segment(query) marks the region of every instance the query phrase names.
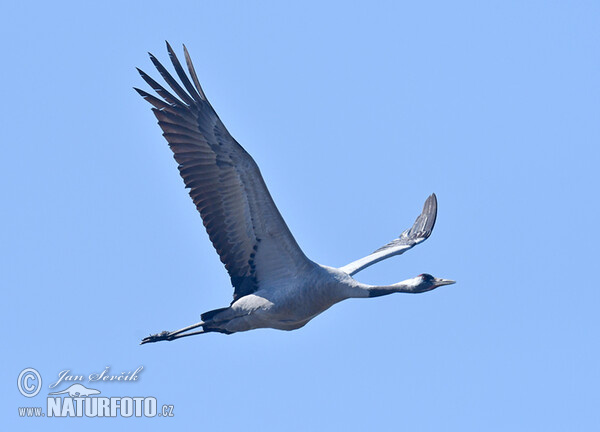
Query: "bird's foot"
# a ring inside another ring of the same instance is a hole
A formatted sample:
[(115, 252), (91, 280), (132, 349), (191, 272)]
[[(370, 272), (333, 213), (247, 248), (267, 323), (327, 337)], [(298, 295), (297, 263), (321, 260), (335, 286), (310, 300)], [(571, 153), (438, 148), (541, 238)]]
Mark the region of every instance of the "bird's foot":
[(191, 330), (204, 325), (204, 322), (200, 322), (193, 325), (183, 328), (179, 330), (170, 332), (166, 331), (157, 334), (151, 335), (143, 339), (140, 344), (142, 345), (147, 343), (151, 343), (166, 340), (171, 341), (180, 338), (204, 333), (204, 330), (194, 331), (196, 332), (189, 332)]
[(173, 338), (172, 332), (166, 331), (164, 331), (159, 333), (151, 335), (142, 339), (140, 345), (166, 340), (172, 340)]

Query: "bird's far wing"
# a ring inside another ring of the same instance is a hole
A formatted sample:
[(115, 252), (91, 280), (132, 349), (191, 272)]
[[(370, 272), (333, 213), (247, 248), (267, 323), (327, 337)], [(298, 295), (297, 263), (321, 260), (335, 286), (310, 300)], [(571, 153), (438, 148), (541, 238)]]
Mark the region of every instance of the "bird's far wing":
[(435, 223), (437, 212), (437, 200), (435, 194), (431, 194), (427, 199), (424, 204), (423, 210), (411, 228), (403, 232), (399, 237), (365, 257), (350, 263), (340, 269), (351, 276), (371, 265), (393, 256), (401, 254), (427, 239), (431, 234)]
[(151, 60), (172, 91), (167, 90), (139, 69), (139, 73), (160, 97), (155, 97), (140, 89), (134, 89), (154, 107), (153, 111), (178, 164), (178, 168), (191, 197), (201, 216), (210, 239), (229, 273), (234, 289), (234, 300), (256, 291), (266, 279), (292, 277), (298, 275), (310, 262), (299, 247), (275, 205), (254, 160), (236, 141), (229, 133), (209, 103), (200, 85), (185, 45), (184, 52), (191, 82), (169, 44), (167, 48), (175, 70), (183, 86), (178, 83), (151, 53)]

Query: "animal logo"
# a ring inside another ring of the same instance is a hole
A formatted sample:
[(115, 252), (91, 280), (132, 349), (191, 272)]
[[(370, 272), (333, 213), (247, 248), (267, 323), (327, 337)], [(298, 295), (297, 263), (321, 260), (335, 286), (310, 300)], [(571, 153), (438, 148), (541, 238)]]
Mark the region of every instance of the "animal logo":
[(49, 395), (53, 395), (64, 394), (68, 393), (70, 397), (86, 397), (92, 395), (98, 394), (102, 393), (98, 390), (89, 388), (77, 383), (72, 385), (66, 389), (62, 391), (57, 392), (49, 393)]

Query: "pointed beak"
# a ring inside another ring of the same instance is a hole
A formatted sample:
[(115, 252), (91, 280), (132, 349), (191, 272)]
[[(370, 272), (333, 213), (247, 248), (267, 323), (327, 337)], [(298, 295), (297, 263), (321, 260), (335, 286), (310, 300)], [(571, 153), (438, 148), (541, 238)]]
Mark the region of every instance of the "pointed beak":
[(436, 277), (435, 282), (436, 287), (447, 285), (455, 284), (456, 282), (457, 281), (447, 279), (437, 278)]

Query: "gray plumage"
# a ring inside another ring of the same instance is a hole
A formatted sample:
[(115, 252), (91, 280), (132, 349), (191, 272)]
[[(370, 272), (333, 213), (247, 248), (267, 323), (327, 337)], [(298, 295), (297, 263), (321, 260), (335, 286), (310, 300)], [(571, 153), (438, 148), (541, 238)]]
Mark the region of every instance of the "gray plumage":
[(429, 196), (424, 204), (422, 212), (418, 217), (412, 227), (401, 233), (400, 236), (389, 243), (381, 247), (369, 255), (356, 261), (352, 262), (341, 268), (345, 272), (351, 276), (371, 265), (395, 255), (401, 254), (427, 239), (431, 234), (436, 221), (437, 211), (437, 199), (434, 193)]
[[(397, 292), (421, 292), (454, 282), (423, 275), (391, 286), (375, 287), (356, 282), (351, 275), (383, 259), (400, 254), (428, 238), (434, 226), (437, 212), (437, 201), (435, 195), (428, 197), (421, 214), (410, 229), (403, 232), (399, 237), (368, 256), (338, 269), (319, 265), (308, 259), (297, 244), (272, 199), (256, 163), (229, 133), (208, 101), (201, 87), (185, 45), (184, 54), (189, 73), (188, 77), (168, 42), (167, 50), (183, 88), (151, 53), (151, 61), (170, 88), (166, 89), (138, 68), (140, 75), (160, 98), (136, 88), (137, 92), (153, 106), (152, 110), (174, 155), (181, 176), (200, 215), (212, 243), (229, 273), (234, 290), (231, 306), (203, 313), (201, 322), (175, 332), (165, 332), (145, 338), (142, 343), (173, 339), (211, 331), (230, 333), (265, 327), (287, 330), (299, 328), (335, 303), (350, 297), (366, 297)], [(202, 326), (200, 331), (189, 331)]]

